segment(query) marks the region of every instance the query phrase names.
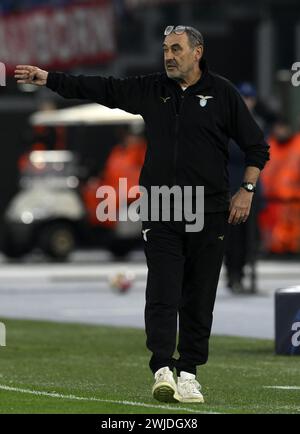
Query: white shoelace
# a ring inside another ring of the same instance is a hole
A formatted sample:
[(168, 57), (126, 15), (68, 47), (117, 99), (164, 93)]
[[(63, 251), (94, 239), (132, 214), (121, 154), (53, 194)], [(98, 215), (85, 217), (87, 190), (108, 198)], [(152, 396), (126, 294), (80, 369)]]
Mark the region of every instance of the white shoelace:
[(193, 379), (188, 379), (180, 383), (180, 387), (184, 387), (189, 393), (200, 393), (201, 387), (197, 380)]

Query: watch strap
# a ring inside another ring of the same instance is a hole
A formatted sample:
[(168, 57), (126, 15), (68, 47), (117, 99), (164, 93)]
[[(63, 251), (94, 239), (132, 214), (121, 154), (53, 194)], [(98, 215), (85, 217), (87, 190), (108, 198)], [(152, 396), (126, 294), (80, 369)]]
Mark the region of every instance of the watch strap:
[(253, 192), (254, 193), (256, 191), (256, 187), (254, 183), (248, 182), (243, 182), (241, 186), (247, 191), (249, 192)]

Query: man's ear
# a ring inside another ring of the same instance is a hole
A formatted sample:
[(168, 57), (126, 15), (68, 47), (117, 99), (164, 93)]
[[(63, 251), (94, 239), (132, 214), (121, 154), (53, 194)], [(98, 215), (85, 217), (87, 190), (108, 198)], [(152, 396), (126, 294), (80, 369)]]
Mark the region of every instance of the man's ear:
[(196, 47), (195, 52), (195, 59), (198, 63), (199, 62), (203, 55), (203, 47), (202, 45), (198, 45), (200, 46)]

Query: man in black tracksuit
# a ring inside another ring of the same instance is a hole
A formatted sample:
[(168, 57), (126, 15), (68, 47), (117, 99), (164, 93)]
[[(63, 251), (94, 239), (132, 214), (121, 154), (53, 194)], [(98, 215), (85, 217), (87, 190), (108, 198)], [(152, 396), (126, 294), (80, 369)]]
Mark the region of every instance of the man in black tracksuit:
[[(184, 218), (180, 221), (143, 221), (143, 239), (148, 268), (145, 315), (147, 346), (152, 353), (150, 367), (156, 379), (152, 390), (154, 398), (166, 402), (203, 402), (200, 386), (195, 377), (197, 365), (205, 364), (208, 357), (208, 344), (211, 328), (216, 291), (224, 252), (228, 223), (237, 224), (245, 222), (249, 214), (256, 181), (269, 156), (268, 146), (264, 140), (263, 134), (253, 119), (236, 89), (229, 81), (209, 71), (203, 55), (203, 39), (201, 33), (191, 27), (179, 26), (167, 26), (163, 47), (166, 73), (120, 79), (95, 76), (74, 76), (56, 72), (49, 72), (27, 65), (19, 65), (14, 73), (19, 82), (44, 85), (66, 98), (77, 98), (88, 99), (112, 108), (119, 108), (135, 114), (141, 114), (145, 121), (148, 140), (147, 152), (140, 177), (140, 185), (150, 191), (151, 186), (204, 186), (204, 228), (197, 232), (186, 232)], [(245, 182), (234, 196), (230, 198), (227, 167), (229, 138), (233, 138), (245, 153)], [(179, 360), (174, 360), (173, 355), (176, 346), (177, 316), (179, 316), (179, 340), (178, 344)], [(174, 380), (172, 372), (175, 366), (178, 376), (178, 385)]]

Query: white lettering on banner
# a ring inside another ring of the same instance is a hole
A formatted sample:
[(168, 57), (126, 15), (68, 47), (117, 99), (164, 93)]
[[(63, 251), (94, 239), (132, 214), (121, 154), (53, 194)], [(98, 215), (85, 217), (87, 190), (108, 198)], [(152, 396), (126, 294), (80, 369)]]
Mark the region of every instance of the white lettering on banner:
[[(54, 14), (53, 19), (53, 26), (55, 33), (59, 39), (58, 38), (58, 43), (57, 47), (58, 49), (57, 53), (60, 60), (63, 61), (67, 61), (75, 54), (72, 49), (76, 48), (69, 43), (69, 39), (72, 35), (67, 34), (70, 28), (68, 24), (68, 17), (62, 12), (59, 11)], [(70, 21), (73, 22), (73, 16)], [(74, 31), (74, 28), (71, 29)]]
[(106, 8), (102, 14), (102, 18), (101, 27), (100, 29), (99, 23), (96, 16), (94, 15), (91, 17), (92, 31), (95, 36), (97, 36), (95, 39), (98, 45), (98, 50), (107, 50), (113, 52), (115, 49), (115, 41), (114, 34), (112, 31), (113, 14), (111, 9)]
[[(27, 35), (28, 24), (30, 19), (28, 16), (27, 18), (23, 20), (19, 20), (18, 25), (19, 25), (18, 32), (18, 36), (16, 40), (17, 47), (16, 47), (18, 55), (19, 55), (18, 60), (19, 61), (14, 64), (27, 64), (30, 62), (32, 53), (26, 49), (27, 45), (27, 39), (29, 35)], [(14, 59), (10, 60), (13, 64), (14, 60)], [(31, 39), (31, 35), (30, 33), (30, 37)]]
[(76, 9), (78, 10), (74, 11), (72, 23), (75, 29), (77, 29), (77, 47), (78, 53), (80, 53), (84, 52), (85, 47), (89, 47), (89, 40), (86, 27), (84, 24), (86, 20), (85, 10), (81, 9)]
[(4, 27), (0, 25), (0, 51), (1, 55), (0, 56), (4, 61), (5, 58), (7, 62), (8, 57), (8, 53), (7, 48), (5, 42), (5, 32)]
[(6, 86), (6, 68), (5, 63), (4, 65), (1, 61), (0, 64), (0, 86)]
[[(31, 39), (30, 44), (32, 47), (35, 46), (35, 55), (39, 61), (39, 65), (47, 64), (51, 59), (48, 47), (49, 41), (48, 34), (48, 30), (47, 15), (40, 13), (36, 13), (32, 18), (32, 27), (35, 31), (30, 32)], [(35, 41), (33, 39), (36, 34)], [(58, 51), (60, 47), (57, 47)]]
[(297, 332), (292, 335), (292, 345), (295, 347), (299, 347), (300, 345), (300, 322), (294, 322), (291, 328), (292, 331), (296, 331)]
[(98, 62), (102, 59), (114, 56), (115, 46), (112, 3), (104, 1), (99, 4), (95, 0), (95, 4), (81, 5), (57, 9), (49, 9), (34, 11), (30, 13), (22, 13), (17, 15), (9, 14), (4, 17), (0, 17), (0, 58), (6, 65), (8, 71), (12, 72), (16, 64), (32, 64), (42, 67), (78, 65), (86, 60), (90, 62)]
[(1, 52), (0, 58), (4, 60), (7, 65), (12, 61), (12, 50), (14, 45), (15, 45), (13, 28), (11, 20), (10, 19), (4, 29), (4, 38), (3, 42), (6, 47), (5, 53), (8, 57), (4, 57)]

